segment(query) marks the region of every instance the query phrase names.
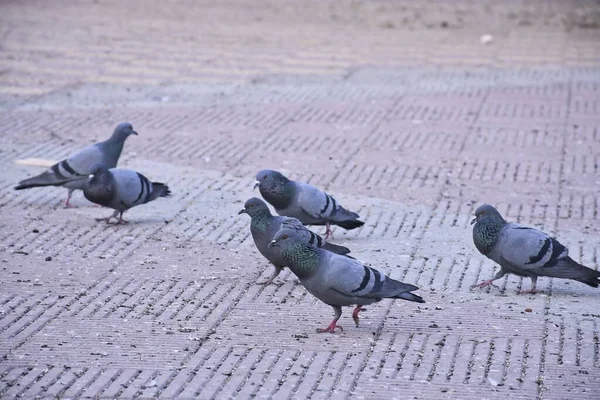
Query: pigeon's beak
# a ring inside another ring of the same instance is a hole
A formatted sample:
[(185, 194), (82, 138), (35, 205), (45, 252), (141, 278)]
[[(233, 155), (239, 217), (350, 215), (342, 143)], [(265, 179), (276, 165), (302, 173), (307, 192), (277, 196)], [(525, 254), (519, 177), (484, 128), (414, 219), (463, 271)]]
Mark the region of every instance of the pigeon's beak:
[(268, 247), (273, 247), (277, 246), (277, 242), (278, 243), (276, 240), (272, 240), (268, 245)]
[(258, 180), (256, 181), (255, 182), (253, 189), (256, 189), (260, 184), (260, 183)]
[(135, 131), (133, 131), (131, 132), (137, 136), (139, 134)]
[(476, 223), (477, 221), (477, 217), (475, 217), (471, 222), (470, 224), (472, 225)]
[(239, 211), (238, 214), (239, 215), (244, 214), (242, 213), (247, 213), (247, 210), (245, 209), (243, 209)]

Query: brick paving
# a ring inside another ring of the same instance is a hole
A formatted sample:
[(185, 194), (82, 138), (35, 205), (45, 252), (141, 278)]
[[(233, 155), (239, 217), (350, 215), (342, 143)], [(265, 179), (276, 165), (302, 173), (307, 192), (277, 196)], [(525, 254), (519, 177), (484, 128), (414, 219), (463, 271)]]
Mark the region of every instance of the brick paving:
[[(600, 18), (597, 1), (414, 2), (312, 1), (147, 2), (143, 1), (3, 1), (0, 15), (0, 398), (198, 398), (501, 399), (595, 399), (600, 389), (600, 291), (575, 282), (540, 278), (538, 295), (518, 295), (531, 281), (512, 276), (499, 280), (499, 289), (471, 290), (469, 286), (494, 274), (495, 265), (478, 253), (471, 242), (470, 218), (481, 202), (495, 203), (506, 218), (551, 232), (570, 248), (572, 258), (598, 270), (600, 241)], [(255, 172), (268, 167), (327, 189), (366, 221), (364, 228), (348, 232), (335, 230), (335, 241), (352, 249), (354, 256), (400, 280), (418, 285), (426, 304), (384, 300), (365, 311), (359, 328), (354, 327), (347, 308), (340, 322), (347, 330), (333, 335), (316, 334), (314, 329), (330, 322), (331, 308), (313, 299), (288, 270), (283, 272), (276, 285), (260, 286), (272, 269), (253, 246), (246, 216), (236, 214), (246, 199), (258, 194), (251, 189)], [(80, 147), (104, 138), (122, 121), (130, 121), (141, 135), (129, 139), (119, 163), (170, 185), (174, 196), (129, 211), (129, 226), (109, 226), (93, 221), (111, 212), (91, 206), (79, 192), (73, 198), (76, 209), (63, 209), (64, 189), (44, 188), (15, 192), (14, 183), (43, 169), (14, 162), (25, 158), (61, 159)], [(491, 44), (480, 43), (483, 34), (493, 35)]]

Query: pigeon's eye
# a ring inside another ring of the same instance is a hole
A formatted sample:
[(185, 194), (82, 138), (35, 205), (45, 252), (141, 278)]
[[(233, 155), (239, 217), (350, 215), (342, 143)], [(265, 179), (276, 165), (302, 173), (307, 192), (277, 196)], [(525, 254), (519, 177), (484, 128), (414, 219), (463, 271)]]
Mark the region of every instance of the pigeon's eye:
[(284, 240), (288, 238), (288, 235), (284, 235), (283, 234), (282, 239), (284, 239)]
[(264, 175), (263, 178), (265, 181), (267, 179), (267, 175)]
[(251, 204), (250, 203), (249, 208), (253, 208), (254, 206), (255, 205)]

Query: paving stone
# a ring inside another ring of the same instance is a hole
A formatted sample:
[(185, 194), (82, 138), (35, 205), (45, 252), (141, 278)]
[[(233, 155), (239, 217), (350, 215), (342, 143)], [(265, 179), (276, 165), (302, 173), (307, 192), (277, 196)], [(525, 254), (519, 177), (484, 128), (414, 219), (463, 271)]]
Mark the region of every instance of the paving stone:
[[(457, 399), (595, 399), (600, 387), (598, 290), (574, 281), (539, 278), (537, 295), (518, 294), (530, 286), (530, 279), (509, 275), (497, 281), (497, 288), (471, 289), (473, 284), (493, 276), (499, 267), (478, 253), (472, 244), (470, 220), (479, 203), (493, 203), (508, 220), (530, 225), (557, 236), (576, 261), (599, 270), (600, 102), (599, 16), (595, 1), (427, 2), (308, 1), (283, 4), (269, 0), (182, 4), (172, 1), (148, 5), (112, 1), (65, 1), (58, 15), (54, 4), (42, 2), (0, 4), (0, 133), (0, 398), (170, 398)], [(286, 268), (273, 285), (261, 286), (273, 269), (254, 247), (247, 216), (237, 214), (247, 198), (260, 195), (252, 187), (257, 170), (276, 168), (290, 177), (324, 188), (366, 222), (353, 232), (335, 228), (333, 241), (352, 249), (351, 255), (396, 279), (419, 286), (426, 304), (387, 300), (368, 306), (356, 328), (346, 307), (340, 321), (345, 331), (329, 335), (314, 332), (331, 321), (333, 309), (312, 297)], [(111, 211), (92, 207), (79, 191), (72, 198), (77, 208), (64, 209), (65, 188), (12, 189), (19, 180), (41, 172), (45, 168), (14, 163), (28, 157), (59, 161), (80, 148), (106, 138), (121, 121), (130, 121), (140, 135), (127, 141), (119, 164), (169, 185), (174, 195), (127, 211), (128, 226), (100, 225), (93, 220)], [(494, 39), (485, 46), (479, 38), (488, 32)]]

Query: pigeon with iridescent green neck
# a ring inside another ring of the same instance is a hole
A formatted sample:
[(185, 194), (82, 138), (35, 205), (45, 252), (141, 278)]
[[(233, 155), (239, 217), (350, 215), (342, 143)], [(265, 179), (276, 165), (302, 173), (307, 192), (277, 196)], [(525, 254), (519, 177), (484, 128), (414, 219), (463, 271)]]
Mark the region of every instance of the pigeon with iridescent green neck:
[(14, 189), (19, 190), (36, 187), (51, 186), (60, 186), (68, 189), (68, 196), (65, 202), (66, 207), (70, 206), (69, 201), (74, 190), (83, 190), (94, 165), (101, 164), (110, 169), (116, 167), (124, 145), (125, 140), (131, 135), (137, 135), (130, 123), (121, 123), (115, 129), (112, 135), (108, 140), (86, 147), (79, 151), (73, 154), (68, 158), (57, 163), (41, 174), (21, 181)]
[(320, 300), (334, 308), (335, 316), (330, 325), (324, 329), (317, 329), (319, 333), (327, 332), (332, 333), (337, 329), (344, 330), (337, 323), (342, 313), (342, 306), (356, 305), (352, 315), (357, 327), (359, 322), (358, 313), (364, 310), (362, 306), (377, 302), (385, 298), (400, 299), (416, 302), (425, 303), (421, 297), (411, 292), (419, 289), (416, 286), (400, 282), (390, 278), (373, 268), (365, 266), (356, 260), (345, 257), (310, 246), (303, 242), (296, 232), (291, 229), (284, 228), (277, 233), (269, 246), (279, 248), (287, 266), (296, 275), (307, 290)]
[(267, 246), (272, 240), (275, 234), (284, 226), (296, 231), (307, 244), (321, 248), (342, 255), (350, 253), (348, 248), (327, 242), (318, 235), (306, 228), (301, 222), (294, 218), (278, 216), (273, 216), (265, 202), (257, 198), (252, 198), (245, 202), (244, 209), (237, 214), (247, 213), (251, 218), (250, 230), (256, 246), (259, 251), (266, 259), (272, 263), (275, 269), (273, 273), (264, 284), (269, 284), (276, 278), (285, 266), (285, 262), (281, 256), (279, 249)]
[(584, 266), (578, 263), (568, 256), (568, 249), (555, 239), (538, 230), (513, 223), (508, 223), (493, 206), (486, 204), (479, 207), (475, 212), (475, 219), (470, 223), (475, 225), (473, 229), (473, 237), (474, 243), (479, 252), (500, 265), (500, 271), (491, 279), (481, 282), (475, 286), (482, 287), (493, 285), (493, 281), (501, 278), (508, 273), (531, 278), (532, 282), (531, 289), (522, 293), (535, 293), (537, 279), (541, 276), (572, 279), (593, 287), (598, 287), (600, 283), (600, 272)]
[(331, 234), (330, 225), (336, 225), (348, 230), (354, 229), (363, 226), (365, 222), (359, 221), (359, 215), (344, 208), (330, 195), (309, 184), (290, 180), (280, 173), (272, 170), (261, 170), (256, 177), (256, 183), (263, 198), (273, 206), (279, 215), (297, 218), (302, 223), (306, 225), (326, 225), (325, 239), (329, 238)]

